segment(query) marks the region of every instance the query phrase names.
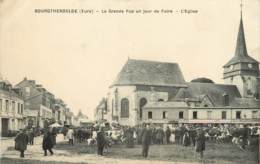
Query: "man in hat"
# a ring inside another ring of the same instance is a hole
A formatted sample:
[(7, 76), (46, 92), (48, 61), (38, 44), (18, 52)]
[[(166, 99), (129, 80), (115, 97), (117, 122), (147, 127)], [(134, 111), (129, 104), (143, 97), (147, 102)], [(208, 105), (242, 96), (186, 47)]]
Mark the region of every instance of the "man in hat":
[(149, 126), (148, 124), (146, 127), (145, 126), (142, 132), (142, 156), (146, 158), (147, 158), (149, 149), (149, 144), (150, 146), (152, 136), (152, 132)]
[(105, 144), (106, 140), (105, 142), (104, 127), (100, 127), (98, 132), (97, 133), (97, 143), (98, 151), (97, 151), (99, 156), (100, 154), (102, 156), (103, 155), (103, 151)]
[(20, 152), (20, 157), (23, 158), (24, 158), (24, 152), (27, 148), (27, 146), (29, 139), (27, 134), (26, 133), (26, 129), (22, 129), (24, 130), (20, 130), (20, 131), (15, 138), (15, 150), (21, 151)]
[(205, 142), (206, 140), (204, 132), (200, 127), (198, 130), (197, 128), (197, 136), (195, 140), (196, 140), (195, 147), (195, 151), (198, 153), (200, 153), (200, 157), (202, 160), (203, 156), (203, 152), (205, 149)]
[(47, 156), (47, 149), (51, 154), (52, 155), (54, 154), (52, 150), (53, 146), (54, 146), (53, 141), (53, 137), (51, 133), (49, 128), (46, 128), (44, 131), (42, 146), (42, 147), (44, 151), (44, 156)]

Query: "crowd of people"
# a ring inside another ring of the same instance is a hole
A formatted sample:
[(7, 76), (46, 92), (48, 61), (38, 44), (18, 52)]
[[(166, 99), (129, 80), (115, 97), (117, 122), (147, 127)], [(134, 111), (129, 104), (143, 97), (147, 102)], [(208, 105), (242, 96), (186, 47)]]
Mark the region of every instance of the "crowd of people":
[[(58, 130), (54, 127), (47, 127), (40, 132), (43, 136), (42, 147), (44, 152), (44, 156), (47, 156), (47, 150), (52, 156), (54, 153), (52, 149), (56, 142), (56, 135), (60, 132), (64, 135), (64, 139), (67, 139), (69, 145), (73, 146), (75, 142), (81, 143), (82, 142), (86, 142), (90, 145), (97, 145), (97, 155), (103, 155), (104, 149), (108, 149), (112, 144), (124, 144), (128, 148), (133, 148), (137, 144), (142, 145), (142, 155), (145, 159), (148, 155), (150, 144), (156, 144), (160, 145), (165, 144), (178, 144), (185, 147), (189, 146), (193, 146), (195, 151), (200, 154), (200, 158), (203, 158), (203, 152), (205, 149), (207, 140), (219, 143), (224, 143), (228, 142), (236, 144), (242, 149), (245, 149), (247, 145), (254, 144), (253, 138), (257, 138), (260, 134), (260, 129), (256, 127), (250, 127), (244, 124), (243, 127), (218, 125), (214, 126), (206, 126), (191, 124), (171, 126), (164, 127), (160, 125), (146, 124), (133, 127), (128, 126), (112, 125), (106, 124), (104, 125), (93, 126), (88, 128), (78, 127), (64, 126), (61, 131)], [(33, 129), (22, 129), (15, 138), (15, 149), (20, 151), (20, 157), (24, 157), (24, 152), (27, 148), (27, 144), (34, 145), (34, 137), (37, 136), (37, 130)]]

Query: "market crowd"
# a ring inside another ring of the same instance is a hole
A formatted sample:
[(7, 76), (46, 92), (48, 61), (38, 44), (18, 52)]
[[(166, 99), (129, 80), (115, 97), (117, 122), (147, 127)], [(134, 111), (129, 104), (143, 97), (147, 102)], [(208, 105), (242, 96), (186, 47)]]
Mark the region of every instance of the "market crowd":
[(195, 151), (202, 159), (206, 146), (206, 141), (213, 141), (219, 143), (227, 143), (229, 142), (238, 145), (239, 148), (246, 149), (246, 146), (252, 144), (256, 144), (255, 140), (260, 134), (260, 129), (256, 127), (250, 127), (246, 125), (240, 126), (242, 127), (218, 125), (204, 126), (197, 124), (182, 124), (164, 128), (161, 125), (145, 124), (133, 127), (127, 126), (121, 126), (118, 124), (105, 124), (101, 125), (94, 125), (89, 128), (65, 126), (59, 130), (54, 127), (46, 127), (40, 131), (36, 129), (24, 129), (19, 132), (15, 139), (15, 149), (21, 152), (20, 157), (24, 157), (24, 151), (26, 151), (28, 144), (33, 145), (34, 143), (34, 137), (41, 134), (43, 137), (42, 146), (45, 157), (48, 151), (52, 156), (54, 153), (52, 149), (56, 142), (56, 137), (58, 133), (62, 133), (67, 140), (69, 145), (73, 146), (75, 142), (81, 143), (82, 142), (86, 142), (90, 145), (96, 145), (98, 155), (103, 155), (104, 149), (107, 149), (114, 144), (124, 144), (127, 148), (131, 148), (137, 144), (142, 145), (142, 149), (141, 153), (144, 158), (148, 157), (149, 147), (152, 144), (156, 144), (160, 145), (165, 144), (178, 144), (185, 147), (189, 146), (193, 146)]

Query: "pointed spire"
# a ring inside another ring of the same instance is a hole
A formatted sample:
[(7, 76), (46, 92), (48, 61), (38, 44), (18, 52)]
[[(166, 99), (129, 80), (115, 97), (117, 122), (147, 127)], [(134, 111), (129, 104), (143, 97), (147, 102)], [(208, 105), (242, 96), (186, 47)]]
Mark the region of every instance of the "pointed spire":
[(229, 61), (228, 63), (224, 65), (224, 67), (228, 67), (233, 64), (238, 63), (244, 62), (245, 63), (258, 63), (258, 61), (257, 61), (248, 55), (246, 44), (245, 36), (244, 32), (243, 21), (243, 10), (242, 12), (243, 7), (242, 0), (241, 0), (240, 9), (240, 23), (237, 37), (237, 41), (236, 46), (235, 53), (234, 57), (230, 60)]
[(242, 13), (242, 2), (241, 4), (241, 15), (239, 29), (237, 39), (236, 49), (235, 52), (235, 56), (240, 57), (248, 56), (247, 51), (245, 37), (243, 24)]

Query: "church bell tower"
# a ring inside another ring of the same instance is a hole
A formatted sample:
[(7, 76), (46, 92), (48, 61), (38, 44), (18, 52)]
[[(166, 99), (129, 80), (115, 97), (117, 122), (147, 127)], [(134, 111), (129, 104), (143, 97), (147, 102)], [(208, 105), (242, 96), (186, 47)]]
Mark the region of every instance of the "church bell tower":
[(224, 70), (223, 78), (225, 83), (225, 84), (229, 84), (236, 85), (242, 97), (258, 97), (259, 99), (259, 85), (260, 81), (259, 76), (260, 75), (259, 70), (259, 62), (254, 59), (248, 55), (244, 31), (242, 13), (242, 3), (241, 6), (241, 15), (239, 29), (238, 33), (237, 38), (235, 53), (234, 57), (226, 64), (223, 66)]

